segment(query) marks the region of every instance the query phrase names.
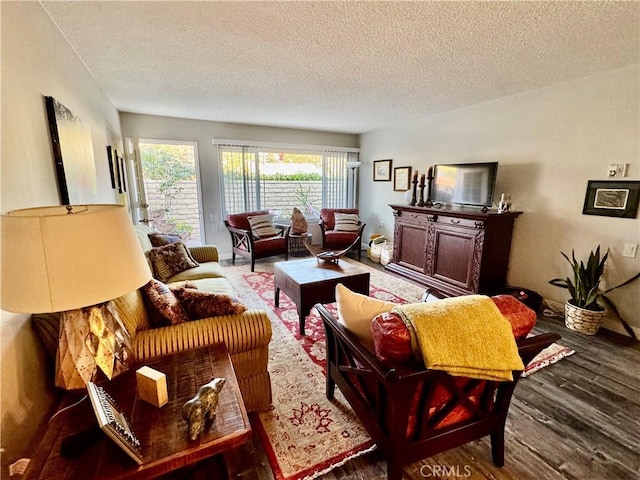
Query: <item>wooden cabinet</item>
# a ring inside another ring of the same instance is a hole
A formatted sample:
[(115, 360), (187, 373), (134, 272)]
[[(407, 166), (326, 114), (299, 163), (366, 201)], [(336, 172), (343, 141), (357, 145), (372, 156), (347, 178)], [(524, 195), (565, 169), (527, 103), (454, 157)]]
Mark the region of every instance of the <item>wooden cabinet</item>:
[(395, 216), (393, 261), (385, 267), (393, 272), (404, 276), (448, 295), (463, 295), (475, 293), (494, 294), (502, 291), (505, 287), (514, 221), (521, 212), (498, 213), (494, 211), (484, 212), (478, 209), (418, 207), (406, 205), (390, 205)]

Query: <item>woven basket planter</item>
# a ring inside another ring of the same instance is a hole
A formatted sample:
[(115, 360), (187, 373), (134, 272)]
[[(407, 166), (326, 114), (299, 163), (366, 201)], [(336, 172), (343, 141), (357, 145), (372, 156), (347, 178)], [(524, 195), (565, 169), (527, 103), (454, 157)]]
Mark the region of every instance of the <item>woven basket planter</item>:
[(568, 329), (588, 335), (595, 335), (602, 323), (605, 313), (604, 309), (600, 311), (587, 310), (573, 305), (569, 302), (566, 302), (565, 307), (565, 324)]

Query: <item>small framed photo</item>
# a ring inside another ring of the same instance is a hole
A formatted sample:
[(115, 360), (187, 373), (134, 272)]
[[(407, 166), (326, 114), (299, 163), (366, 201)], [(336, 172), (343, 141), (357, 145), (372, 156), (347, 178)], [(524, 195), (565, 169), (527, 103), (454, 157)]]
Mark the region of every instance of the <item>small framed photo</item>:
[(386, 160), (378, 160), (373, 162), (373, 181), (391, 181), (391, 168), (392, 162), (391, 158)]
[(409, 190), (410, 186), (409, 182), (411, 173), (411, 167), (397, 167), (393, 169), (394, 171), (394, 191), (405, 191)]
[(640, 181), (602, 181), (590, 180), (588, 183), (583, 209), (583, 214), (627, 218), (636, 218), (640, 197)]

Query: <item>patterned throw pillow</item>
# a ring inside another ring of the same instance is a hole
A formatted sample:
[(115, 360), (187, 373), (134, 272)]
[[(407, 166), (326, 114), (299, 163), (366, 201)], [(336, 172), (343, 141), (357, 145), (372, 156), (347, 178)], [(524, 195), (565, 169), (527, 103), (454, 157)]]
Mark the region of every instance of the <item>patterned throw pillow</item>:
[(194, 320), (216, 316), (236, 314), (243, 314), (247, 309), (244, 305), (227, 295), (214, 293), (185, 287), (174, 290), (183, 307), (191, 319)]
[(163, 282), (167, 281), (173, 276), (185, 270), (199, 266), (199, 264), (191, 255), (185, 244), (181, 241), (166, 245), (152, 248), (149, 252), (149, 257), (152, 263), (156, 278)]
[(258, 216), (248, 217), (248, 221), (251, 227), (252, 234), (257, 238), (263, 238), (275, 236), (277, 232), (275, 228), (272, 215), (260, 215)]
[(152, 328), (175, 325), (191, 320), (173, 291), (165, 284), (153, 278), (150, 282), (143, 287), (148, 308), (148, 316)]
[(356, 232), (360, 229), (359, 221), (359, 217), (357, 214), (339, 213), (334, 213), (335, 223), (335, 230), (342, 231)]
[(157, 247), (166, 245), (181, 241), (181, 236), (174, 234), (167, 234), (158, 232), (154, 232), (154, 233), (147, 234), (149, 238), (153, 247)]

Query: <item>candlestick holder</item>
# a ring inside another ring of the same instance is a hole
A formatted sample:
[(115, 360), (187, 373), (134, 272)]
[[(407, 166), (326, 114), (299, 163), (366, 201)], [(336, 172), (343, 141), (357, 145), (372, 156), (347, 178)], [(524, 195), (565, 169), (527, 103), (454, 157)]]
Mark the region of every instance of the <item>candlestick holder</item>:
[(425, 206), (433, 206), (432, 195), (432, 187), (433, 177), (432, 170), (430, 167), (429, 170), (427, 178), (427, 197), (425, 202)]
[(421, 184), (420, 187), (420, 193), (418, 202), (415, 204), (418, 206), (425, 206), (426, 204), (424, 200), (424, 194), (425, 184)]
[(413, 186), (412, 191), (412, 196), (409, 205), (414, 206), (416, 205), (417, 197), (417, 186), (418, 182), (417, 178), (413, 177), (415, 178), (412, 181)]

